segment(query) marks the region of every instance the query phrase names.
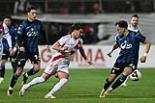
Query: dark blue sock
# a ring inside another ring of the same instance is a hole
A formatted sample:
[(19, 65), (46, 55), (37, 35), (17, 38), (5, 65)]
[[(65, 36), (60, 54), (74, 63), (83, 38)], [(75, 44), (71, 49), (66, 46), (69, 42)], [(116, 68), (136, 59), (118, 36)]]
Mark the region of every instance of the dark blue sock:
[(13, 74), (11, 81), (10, 87), (12, 87), (13, 88), (17, 81), (19, 76), (15, 73), (16, 74)]
[(4, 78), (5, 72), (5, 65), (1, 64), (0, 67), (0, 77)]
[(119, 85), (120, 86), (126, 79), (128, 77), (123, 74), (120, 75), (120, 76), (115, 82), (112, 86), (112, 89), (116, 89)]
[(39, 70), (35, 71), (34, 68), (33, 68), (31, 69), (27, 72), (28, 77), (29, 76), (36, 74), (38, 71)]
[(13, 69), (13, 73), (17, 72), (16, 71), (16, 63), (15, 62), (11, 62), (12, 67)]
[(109, 81), (107, 78), (104, 85), (104, 90), (107, 90), (111, 84), (112, 82), (113, 81)]

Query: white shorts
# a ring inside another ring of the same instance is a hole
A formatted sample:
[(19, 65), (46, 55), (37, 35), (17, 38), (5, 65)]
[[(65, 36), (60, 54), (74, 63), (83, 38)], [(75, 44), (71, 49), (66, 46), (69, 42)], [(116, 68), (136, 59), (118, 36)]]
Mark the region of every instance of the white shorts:
[(57, 71), (61, 71), (66, 73), (69, 74), (69, 69), (68, 71), (70, 62), (68, 59), (62, 58), (60, 59), (59, 59), (55, 61), (50, 61), (48, 65), (45, 69), (44, 72), (51, 75), (55, 74)]

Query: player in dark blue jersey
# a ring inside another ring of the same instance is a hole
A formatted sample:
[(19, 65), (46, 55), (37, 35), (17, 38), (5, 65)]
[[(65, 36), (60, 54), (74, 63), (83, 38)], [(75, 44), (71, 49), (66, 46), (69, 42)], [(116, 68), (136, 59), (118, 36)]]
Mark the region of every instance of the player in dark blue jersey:
[[(145, 36), (144, 36), (138, 32), (131, 31), (127, 29), (128, 25), (126, 21), (120, 21), (116, 23), (116, 30), (118, 33), (116, 37), (116, 43), (119, 48), (120, 48), (120, 52), (118, 57), (117, 58), (111, 71), (111, 73), (108, 78), (107, 78), (103, 88), (100, 94), (100, 97), (104, 97), (109, 93), (111, 92), (118, 87), (126, 80), (127, 76), (131, 74), (136, 68), (135, 68), (137, 64), (138, 61), (139, 43), (144, 43), (145, 45), (144, 50), (144, 54), (140, 59), (140, 60), (143, 64), (146, 60), (147, 55), (150, 49), (151, 44), (149, 40), (147, 40)], [(115, 80), (118, 76), (118, 78), (115, 82)], [(110, 87), (111, 83), (113, 85)]]
[(23, 78), (23, 84), (27, 82), (28, 76), (29, 76), (33, 75), (39, 71), (40, 67), (40, 60), (39, 55), (38, 44), (40, 37), (44, 37), (45, 39), (45, 35), (43, 35), (42, 25), (40, 21), (36, 19), (37, 13), (37, 11), (35, 7), (31, 7), (27, 9), (27, 14), (28, 18), (21, 23), (18, 28), (17, 33), (17, 43), (19, 47), (18, 50), (19, 48), (16, 58), (16, 62), (17, 68), (16, 72), (12, 77), (10, 85), (8, 89), (7, 94), (9, 97), (13, 92), (13, 87), (14, 87), (19, 76), (21, 75), (25, 64), (28, 59), (30, 60), (33, 66), (28, 72), (24, 73)]

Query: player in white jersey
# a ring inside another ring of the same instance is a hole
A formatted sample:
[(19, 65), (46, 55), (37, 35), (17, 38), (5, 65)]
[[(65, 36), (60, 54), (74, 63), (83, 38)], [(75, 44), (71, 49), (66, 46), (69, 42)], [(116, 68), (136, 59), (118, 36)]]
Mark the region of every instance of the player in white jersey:
[(4, 29), (2, 24), (0, 24), (0, 60), (1, 60), (3, 52), (3, 50), (2, 39), (3, 37)]
[[(128, 30), (136, 32), (140, 32), (139, 21), (139, 16), (136, 14), (135, 14), (131, 16), (131, 19), (129, 23), (128, 24)], [(117, 50), (118, 46), (116, 45), (114, 45), (112, 49), (107, 55), (110, 57), (113, 57), (111, 55), (116, 48)], [(127, 84), (128, 76), (127, 79), (123, 82), (121, 86), (125, 86), (123, 87), (127, 86)], [(136, 68), (137, 68), (137, 67), (136, 66)], [(137, 70), (138, 72), (138, 69)]]
[(68, 67), (69, 69), (70, 60), (76, 51), (79, 50), (82, 56), (86, 61), (88, 64), (92, 64), (91, 61), (89, 61), (85, 54), (84, 50), (82, 46), (82, 39), (79, 37), (81, 37), (83, 33), (82, 33), (83, 31), (81, 26), (77, 24), (73, 24), (72, 27), (71, 33), (61, 38), (53, 45), (53, 49), (57, 51), (52, 57), (48, 65), (45, 69), (43, 74), (39, 77), (34, 78), (34, 79), (27, 84), (23, 85), (19, 93), (22, 97), (23, 96), (26, 90), (32, 86), (43, 82), (47, 80), (48, 78), (57, 73), (59, 80), (55, 85), (50, 91), (50, 92), (45, 95), (45, 98), (55, 98), (54, 94), (59, 90), (67, 83), (69, 76), (69, 72)]
[(12, 42), (11, 36), (9, 30), (8, 26), (11, 24), (11, 20), (10, 17), (4, 17), (2, 25), (3, 25), (3, 29), (4, 29), (1, 43), (2, 43), (3, 48), (2, 52), (3, 51), (1, 54), (2, 56), (0, 62), (0, 83), (4, 80), (5, 68), (5, 64), (7, 61), (8, 57), (13, 55)]

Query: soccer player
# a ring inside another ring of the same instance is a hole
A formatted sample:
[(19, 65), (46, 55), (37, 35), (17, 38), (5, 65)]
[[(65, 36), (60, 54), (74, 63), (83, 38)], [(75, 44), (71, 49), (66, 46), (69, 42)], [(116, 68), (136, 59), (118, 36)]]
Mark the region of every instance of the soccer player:
[(23, 74), (23, 83), (21, 84), (25, 84), (29, 76), (36, 74), (40, 69), (40, 62), (39, 55), (38, 44), (40, 37), (44, 37), (44, 39), (46, 39), (44, 34), (43, 31), (42, 25), (40, 21), (36, 19), (37, 15), (37, 11), (35, 7), (31, 7), (27, 9), (27, 19), (22, 22), (19, 26), (17, 32), (17, 43), (19, 47), (18, 50), (16, 58), (16, 66), (17, 64), (16, 72), (13, 74), (10, 85), (8, 89), (7, 94), (9, 96), (13, 93), (13, 89), (17, 81), (17, 80), (22, 73), (23, 69), (25, 64), (28, 59), (30, 60), (33, 66), (29, 71)]
[[(139, 21), (139, 16), (137, 14), (133, 14), (135, 15), (132, 15), (130, 22), (128, 25), (128, 30), (136, 32), (140, 32)], [(108, 54), (109, 57), (113, 57), (111, 55), (114, 50), (118, 48), (118, 46), (116, 43), (112, 49)], [(121, 86), (122, 86), (126, 87), (127, 85), (127, 81), (129, 77), (129, 75), (126, 80), (123, 82)], [(136, 58), (139, 58), (139, 55), (137, 55), (138, 57)], [(138, 69), (135, 71), (140, 71)], [(137, 68), (137, 64), (136, 67), (134, 68)], [(138, 48), (139, 48), (139, 47), (138, 46)], [(137, 60), (137, 62), (138, 62), (138, 61)]]
[(91, 61), (89, 61), (85, 54), (84, 50), (82, 46), (82, 39), (80, 38), (83, 34), (82, 33), (83, 31), (80, 25), (78, 24), (74, 24), (76, 25), (72, 25), (72, 28), (71, 32), (67, 35), (62, 37), (53, 45), (53, 49), (57, 51), (52, 57), (49, 63), (45, 69), (42, 75), (39, 77), (34, 78), (32, 81), (27, 84), (23, 85), (23, 86), (19, 92), (22, 97), (28, 88), (29, 88), (34, 85), (44, 82), (48, 79), (53, 75), (57, 73), (59, 80), (55, 85), (50, 91), (50, 92), (45, 95), (45, 98), (55, 98), (54, 94), (59, 90), (68, 82), (69, 74), (68, 68), (69, 68), (70, 61), (76, 51), (79, 50), (82, 56), (86, 61), (89, 64), (91, 64)]
[[(120, 52), (118, 57), (117, 58), (111, 71), (111, 73), (106, 80), (103, 88), (100, 94), (100, 97), (104, 97), (109, 93), (116, 89), (118, 87), (126, 80), (127, 76), (128, 76), (137, 68), (135, 68), (137, 64), (138, 60), (137, 56), (139, 51), (139, 44), (140, 42), (145, 44), (144, 50), (144, 54), (140, 59), (141, 62), (144, 63), (146, 61), (147, 55), (150, 49), (151, 44), (149, 40), (147, 40), (145, 36), (144, 36), (139, 32), (137, 32), (131, 31), (127, 29), (128, 25), (126, 21), (119, 21), (114, 25), (116, 26), (116, 30), (118, 34), (117, 33), (115, 40), (116, 38), (116, 43), (119, 48), (120, 46)], [(115, 81), (116, 77), (118, 79)], [(112, 87), (111, 85), (112, 83)]]
[(4, 30), (4, 32), (2, 38), (3, 36), (2, 41), (3, 48), (2, 57), (0, 61), (0, 83), (4, 80), (5, 70), (5, 65), (8, 59), (8, 57), (13, 55), (14, 53), (13, 52), (12, 45), (12, 41), (11, 36), (9, 31), (9, 27), (11, 24), (11, 18), (9, 17), (4, 17), (3, 21), (3, 25), (2, 23)]

